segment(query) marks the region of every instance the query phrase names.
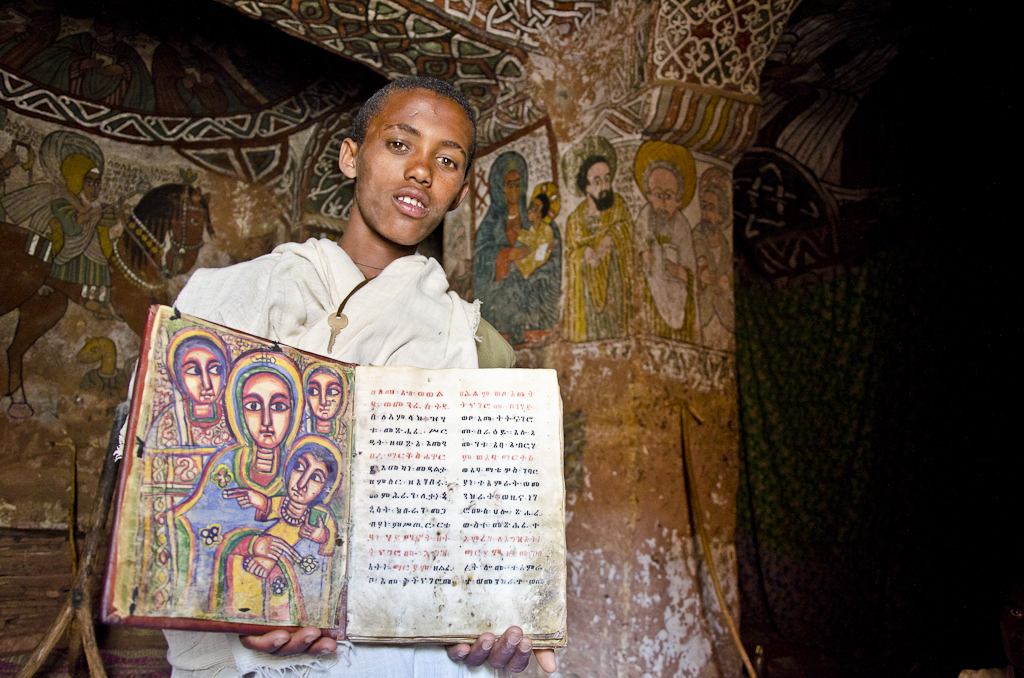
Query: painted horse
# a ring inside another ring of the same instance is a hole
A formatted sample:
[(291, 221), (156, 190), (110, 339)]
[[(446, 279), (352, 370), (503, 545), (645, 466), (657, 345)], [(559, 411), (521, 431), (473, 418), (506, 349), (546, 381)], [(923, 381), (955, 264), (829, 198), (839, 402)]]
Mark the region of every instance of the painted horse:
[[(126, 214), (123, 234), (114, 241), (109, 261), (111, 280), (109, 306), (138, 334), (142, 336), (150, 304), (170, 304), (168, 284), (175, 276), (189, 272), (194, 266), (206, 232), (213, 236), (206, 197), (198, 187), (185, 184), (166, 184), (149, 191), (134, 209)], [(7, 350), (8, 370), (8, 394), (12, 398), (8, 413), (13, 420), (32, 417), (33, 409), (26, 399), (23, 384), (23, 356), (36, 341), (57, 324), (66, 312), (69, 301), (85, 306), (91, 301), (83, 296), (82, 285), (57, 279), (50, 274), (52, 264), (40, 256), (50, 251), (45, 244), (32, 246), (33, 233), (13, 224), (0, 221), (0, 251), (3, 257), (4, 284), (0, 289), (0, 317), (19, 308), (18, 323), (11, 343)]]

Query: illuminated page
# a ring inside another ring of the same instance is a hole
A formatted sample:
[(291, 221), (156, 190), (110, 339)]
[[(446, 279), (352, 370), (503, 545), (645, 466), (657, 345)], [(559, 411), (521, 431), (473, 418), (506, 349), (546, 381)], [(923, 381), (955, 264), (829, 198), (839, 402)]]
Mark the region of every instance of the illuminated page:
[(399, 367), (358, 367), (356, 372), (355, 433), (352, 473), (347, 636), (354, 641), (402, 642), (470, 640), (488, 631), (498, 634), (516, 624), (540, 647), (565, 645), (565, 559), (561, 403), (554, 370), (427, 370)]

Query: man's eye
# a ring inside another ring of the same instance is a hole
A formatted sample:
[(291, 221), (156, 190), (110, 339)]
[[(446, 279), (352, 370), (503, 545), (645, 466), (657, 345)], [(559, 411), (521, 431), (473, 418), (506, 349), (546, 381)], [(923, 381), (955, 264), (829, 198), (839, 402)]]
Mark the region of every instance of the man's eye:
[(340, 387), (334, 386), (330, 386), (327, 391), (327, 395), (332, 397), (341, 395), (341, 391)]
[(262, 403), (256, 400), (252, 400), (244, 403), (243, 408), (248, 411), (252, 411), (254, 412), (262, 410)]
[(197, 364), (191, 363), (183, 367), (183, 374), (191, 376), (198, 376), (200, 372)]
[(310, 386), (307, 392), (310, 397), (315, 397), (319, 396), (320, 392), (318, 387), (314, 386)]
[(440, 160), (441, 164), (447, 168), (457, 169), (457, 163), (453, 159), (446, 157), (441, 157)]
[(278, 401), (272, 402), (270, 406), (270, 410), (274, 412), (287, 412), (290, 408), (290, 404), (286, 401)]
[(1019, 608), (1014, 607), (1010, 607), (1008, 611), (1011, 616), (1018, 619), (1024, 618), (1024, 612)]
[(223, 371), (222, 365), (217, 362), (211, 362), (207, 368), (208, 372), (212, 375), (221, 375)]
[(387, 143), (389, 148), (395, 151), (402, 151), (408, 148), (404, 142), (394, 140)]

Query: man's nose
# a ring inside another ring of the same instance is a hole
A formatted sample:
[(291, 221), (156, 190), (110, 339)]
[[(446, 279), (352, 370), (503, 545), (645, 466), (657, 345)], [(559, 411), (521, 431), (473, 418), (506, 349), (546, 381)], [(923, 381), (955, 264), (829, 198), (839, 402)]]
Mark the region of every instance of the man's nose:
[(207, 370), (204, 369), (200, 371), (201, 381), (202, 386), (203, 390), (212, 390), (212, 378)]
[(263, 427), (268, 428), (273, 428), (273, 425), (271, 413), (269, 407), (264, 407), (261, 411), (261, 423)]
[(408, 162), (406, 170), (406, 178), (414, 180), (426, 186), (431, 185), (433, 168), (429, 157), (426, 153), (414, 152), (408, 156)]

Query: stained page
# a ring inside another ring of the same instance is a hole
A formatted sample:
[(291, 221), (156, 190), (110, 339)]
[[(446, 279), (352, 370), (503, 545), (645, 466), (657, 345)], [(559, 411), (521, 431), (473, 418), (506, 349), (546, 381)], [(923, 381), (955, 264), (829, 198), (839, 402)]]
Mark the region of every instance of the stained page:
[(113, 548), (104, 603), (104, 621), (179, 628), (233, 629), (238, 624), (265, 626), (313, 625), (334, 630), (341, 623), (337, 611), (345, 576), (351, 415), (352, 367), (217, 326), (162, 307), (151, 313), (128, 431)]
[(412, 642), (427, 640), (474, 639), (486, 630), (497, 634), (516, 624), (540, 646), (562, 646), (565, 636), (564, 487), (562, 465), (561, 404), (554, 370), (422, 370), (394, 367), (356, 369), (355, 434), (352, 472), (347, 634), (353, 640)]

